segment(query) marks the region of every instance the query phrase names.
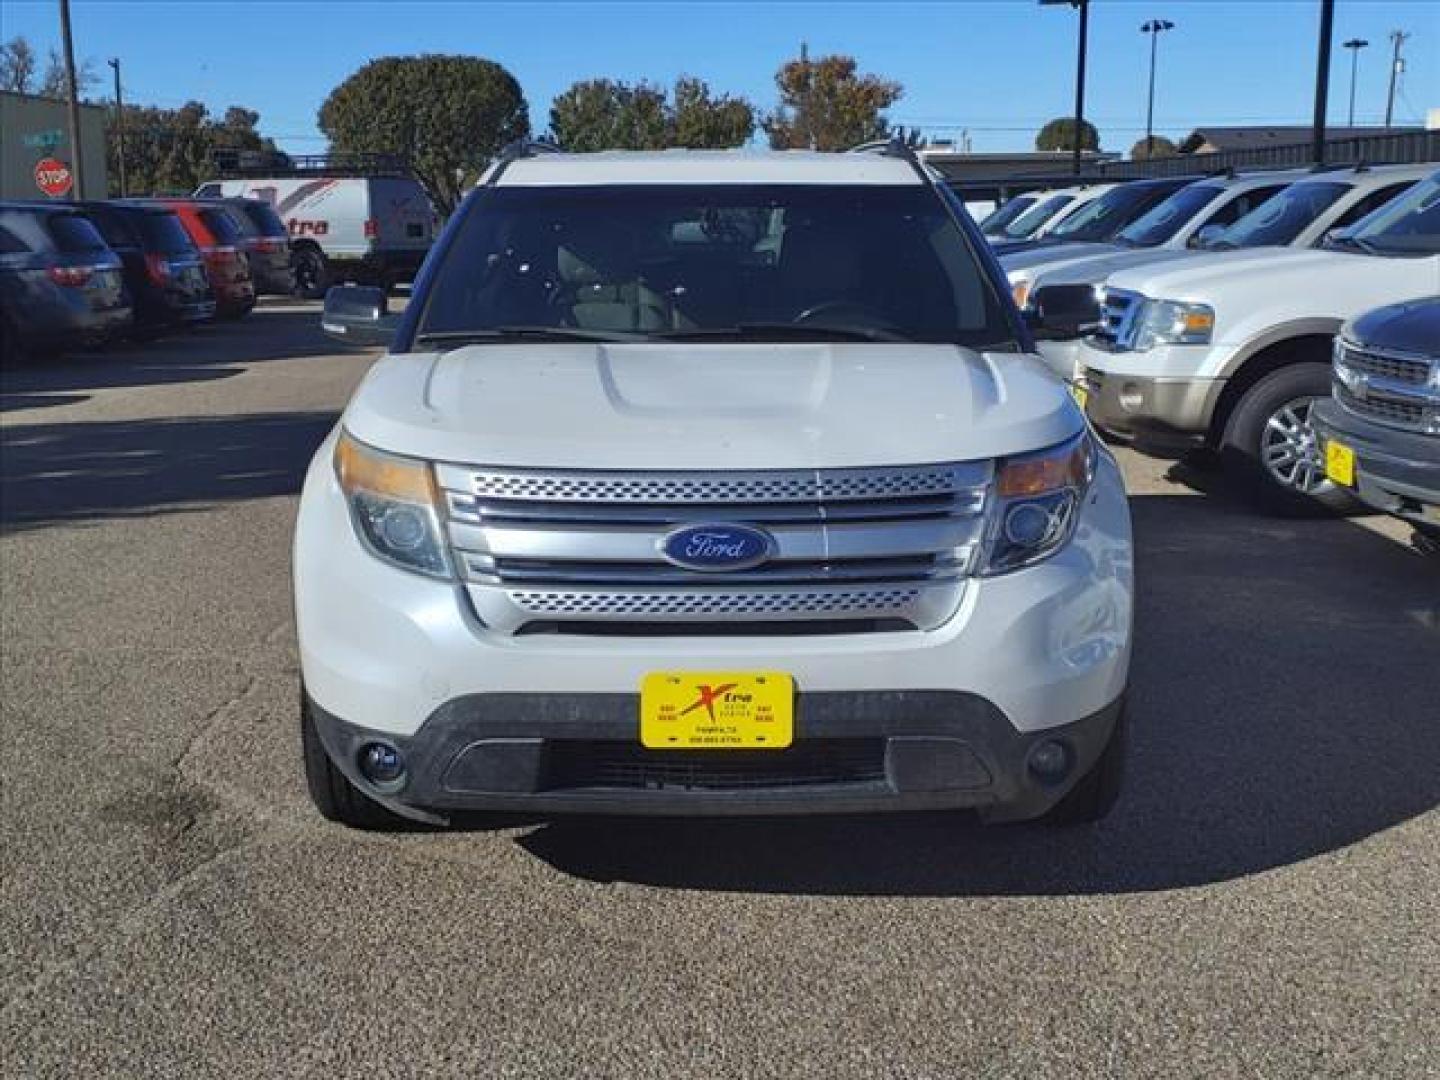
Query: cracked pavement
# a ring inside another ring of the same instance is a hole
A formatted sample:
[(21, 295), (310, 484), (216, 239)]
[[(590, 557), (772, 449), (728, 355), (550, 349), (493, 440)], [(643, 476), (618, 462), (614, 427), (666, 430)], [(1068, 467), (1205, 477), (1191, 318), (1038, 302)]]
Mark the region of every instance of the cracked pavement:
[(360, 835), (323, 822), (307, 805), (298, 759), (288, 565), (294, 498), (308, 457), (370, 361), (368, 354), (337, 355), (316, 330), (316, 312), (281, 307), (160, 344), (4, 373), (0, 388), (0, 686), (8, 766), (0, 777), (0, 1071), (14, 1077), (597, 1076), (631, 1077), (1376, 1076), (1440, 1076), (1440, 561), (1419, 557), (1395, 522), (1266, 520), (1232, 503), (1216, 476), (1120, 454), (1134, 496), (1141, 594), (1133, 699), (1135, 735), (1127, 793), (1112, 819), (1091, 832), (980, 828), (947, 816), (771, 822), (541, 821), (467, 832)]

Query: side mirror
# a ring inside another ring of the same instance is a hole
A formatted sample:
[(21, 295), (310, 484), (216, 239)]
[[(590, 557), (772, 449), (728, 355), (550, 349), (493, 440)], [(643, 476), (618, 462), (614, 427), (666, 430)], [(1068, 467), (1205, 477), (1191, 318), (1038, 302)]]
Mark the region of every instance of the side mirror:
[(1025, 313), (1026, 321), (1037, 340), (1068, 340), (1080, 337), (1099, 326), (1101, 319), (1100, 307), (1094, 286), (1086, 284), (1041, 286), (1032, 292)]
[(1188, 241), (1187, 246), (1194, 248), (1208, 248), (1226, 231), (1226, 226), (1216, 223), (1211, 223), (1200, 228)]
[(321, 329), (329, 336), (346, 344), (358, 346), (388, 345), (393, 338), (399, 321), (398, 315), (389, 312), (387, 295), (385, 289), (368, 286), (344, 285), (331, 288), (326, 295), (321, 320)]

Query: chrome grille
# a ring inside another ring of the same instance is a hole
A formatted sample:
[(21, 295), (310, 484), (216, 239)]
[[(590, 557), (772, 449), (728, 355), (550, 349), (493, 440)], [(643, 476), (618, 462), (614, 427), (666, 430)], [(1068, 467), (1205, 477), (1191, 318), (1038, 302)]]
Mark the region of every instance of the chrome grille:
[(1105, 290), (1100, 323), (1091, 340), (1101, 347), (1119, 351), (1128, 347), (1129, 333), (1134, 318), (1144, 300), (1142, 295), (1126, 290), (1110, 288)]
[(1380, 424), (1421, 433), (1440, 434), (1440, 359), (1409, 353), (1358, 347), (1352, 342), (1337, 338), (1334, 357), (1334, 396), (1342, 407), (1358, 416)]
[[(449, 511), (448, 536), (478, 617), (492, 629), (515, 634), (533, 622), (666, 622), (683, 634), (685, 622), (877, 619), (929, 629), (955, 612), (981, 539), (991, 464), (971, 462), (872, 469), (782, 471), (641, 473), (436, 467)], [(739, 524), (762, 528), (773, 538), (774, 555), (761, 565), (731, 572), (700, 572), (672, 565), (659, 553), (664, 536), (678, 526), (707, 522)]]
[(1338, 357), (1347, 368), (1370, 375), (1422, 386), (1429, 380), (1433, 363), (1425, 358), (1375, 350), (1362, 350), (1347, 342), (1341, 341), (1338, 346)]

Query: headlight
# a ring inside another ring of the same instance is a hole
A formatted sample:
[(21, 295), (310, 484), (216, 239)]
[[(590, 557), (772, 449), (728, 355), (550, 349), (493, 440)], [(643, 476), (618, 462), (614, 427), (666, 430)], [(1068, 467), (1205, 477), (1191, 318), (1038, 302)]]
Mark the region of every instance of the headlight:
[(1096, 452), (1088, 431), (1063, 444), (1032, 454), (1005, 459), (996, 464), (995, 496), (990, 507), (982, 574), (993, 575), (1029, 566), (1055, 553), (1067, 543), (1074, 532), (1081, 502), (1094, 474)]
[(334, 452), (334, 467), (357, 531), (367, 547), (378, 557), (399, 567), (437, 577), (451, 576), (437, 512), (438, 493), (430, 466), (425, 462), (385, 453), (356, 441), (342, 430)]
[(1215, 319), (1213, 308), (1205, 304), (1163, 300), (1147, 300), (1136, 317), (1130, 335), (1130, 346), (1136, 351), (1145, 351), (1159, 344), (1208, 344), (1211, 340)]

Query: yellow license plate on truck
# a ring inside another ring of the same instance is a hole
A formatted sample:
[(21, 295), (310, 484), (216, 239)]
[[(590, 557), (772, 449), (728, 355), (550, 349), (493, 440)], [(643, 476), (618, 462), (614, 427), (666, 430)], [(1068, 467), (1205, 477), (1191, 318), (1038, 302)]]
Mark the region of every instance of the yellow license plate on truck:
[(1342, 443), (1330, 438), (1325, 445), (1325, 470), (1327, 478), (1336, 483), (1348, 487), (1355, 487), (1355, 454), (1353, 449)]
[(788, 748), (793, 739), (794, 683), (791, 675), (778, 672), (659, 672), (646, 675), (642, 683), (640, 699), (640, 741), (645, 748), (656, 750), (744, 750)]

